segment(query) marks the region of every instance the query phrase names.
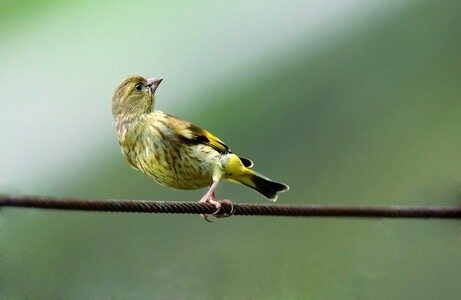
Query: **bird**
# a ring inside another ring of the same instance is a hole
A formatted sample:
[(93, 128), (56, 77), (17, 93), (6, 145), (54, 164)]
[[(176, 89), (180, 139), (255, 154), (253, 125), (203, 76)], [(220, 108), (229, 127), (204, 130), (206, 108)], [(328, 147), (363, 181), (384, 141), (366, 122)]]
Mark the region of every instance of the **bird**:
[[(152, 78), (147, 78), (140, 76), (131, 76), (122, 80), (113, 93), (112, 102), (112, 112), (116, 134), (123, 154), (131, 167), (140, 171), (161, 185), (180, 190), (192, 190), (209, 187), (207, 191), (199, 201), (201, 203), (210, 203), (216, 207), (216, 212), (212, 215), (217, 218), (226, 217), (232, 213), (220, 213), (221, 202), (216, 199), (215, 192), (218, 185), (223, 179), (250, 187), (263, 195), (270, 200), (276, 202), (279, 192), (289, 191), (289, 186), (272, 180), (252, 170), (253, 163), (250, 159), (235, 155), (225, 143), (207, 130), (175, 116), (155, 109), (155, 93), (164, 77)], [(205, 220), (209, 221), (209, 215), (201, 215)]]

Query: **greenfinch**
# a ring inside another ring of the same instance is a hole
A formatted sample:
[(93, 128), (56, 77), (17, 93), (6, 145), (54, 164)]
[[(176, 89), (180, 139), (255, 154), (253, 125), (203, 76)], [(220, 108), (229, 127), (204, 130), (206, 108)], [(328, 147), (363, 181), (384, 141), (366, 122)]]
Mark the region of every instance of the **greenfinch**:
[(221, 206), (220, 202), (216, 200), (215, 191), (220, 181), (224, 179), (245, 185), (257, 191), (272, 201), (276, 201), (279, 192), (288, 191), (289, 187), (285, 184), (273, 181), (252, 170), (252, 160), (235, 155), (226, 144), (208, 131), (172, 115), (154, 109), (155, 99), (154, 95), (163, 78), (146, 78), (139, 76), (132, 76), (123, 80), (114, 91), (112, 101), (112, 111), (115, 129), (122, 152), (130, 165), (134, 168), (139, 170), (160, 184), (172, 188), (184, 190), (192, 190), (209, 186), (208, 190), (199, 201), (215, 205), (217, 209), (215, 216), (224, 217), (219, 212)]

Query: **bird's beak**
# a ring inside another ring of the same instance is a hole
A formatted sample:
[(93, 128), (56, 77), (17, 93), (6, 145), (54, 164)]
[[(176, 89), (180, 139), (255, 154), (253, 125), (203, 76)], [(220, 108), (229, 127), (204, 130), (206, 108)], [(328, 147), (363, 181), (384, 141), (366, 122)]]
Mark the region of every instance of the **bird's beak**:
[(147, 79), (147, 86), (150, 88), (151, 94), (154, 94), (159, 85), (162, 81), (165, 78), (161, 77), (159, 78), (151, 78)]

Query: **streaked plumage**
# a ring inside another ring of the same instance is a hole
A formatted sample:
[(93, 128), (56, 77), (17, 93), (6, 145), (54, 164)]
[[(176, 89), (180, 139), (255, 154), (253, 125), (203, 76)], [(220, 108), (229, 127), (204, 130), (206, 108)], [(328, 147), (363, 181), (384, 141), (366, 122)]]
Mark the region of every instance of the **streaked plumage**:
[(249, 186), (273, 201), (277, 200), (277, 192), (288, 191), (288, 185), (272, 181), (250, 169), (253, 164), (249, 159), (239, 157), (231, 152), (229, 148), (219, 139), (204, 129), (176, 117), (154, 109), (154, 93), (163, 78), (155, 79), (148, 79), (138, 76), (132, 76), (122, 81), (115, 90), (112, 101), (112, 110), (116, 132), (123, 153), (132, 167), (139, 170), (159, 183), (166, 186), (177, 189), (189, 190), (212, 186), (200, 201), (214, 203), (219, 210), (219, 204), (214, 197), (214, 192), (217, 185), (222, 179), (226, 179)]

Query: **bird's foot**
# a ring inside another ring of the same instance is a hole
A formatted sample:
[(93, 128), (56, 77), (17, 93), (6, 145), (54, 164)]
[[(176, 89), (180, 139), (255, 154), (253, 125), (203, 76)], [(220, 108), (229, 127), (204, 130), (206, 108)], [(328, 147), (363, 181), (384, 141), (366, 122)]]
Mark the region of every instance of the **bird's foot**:
[[(213, 196), (211, 197), (206, 197), (206, 195), (198, 202), (201, 203), (208, 203), (212, 204), (216, 207), (216, 211), (210, 215), (206, 214), (201, 214), (201, 216), (205, 221), (209, 222), (213, 222), (217, 221), (217, 219), (229, 217), (234, 213), (234, 207), (231, 201), (226, 199), (222, 200), (216, 200)], [(224, 203), (224, 208), (223, 206)]]

